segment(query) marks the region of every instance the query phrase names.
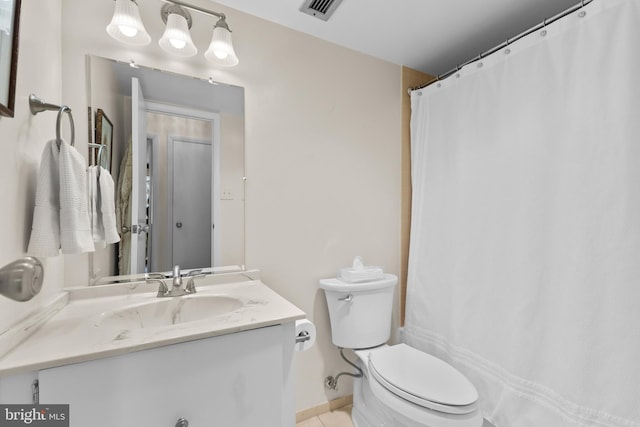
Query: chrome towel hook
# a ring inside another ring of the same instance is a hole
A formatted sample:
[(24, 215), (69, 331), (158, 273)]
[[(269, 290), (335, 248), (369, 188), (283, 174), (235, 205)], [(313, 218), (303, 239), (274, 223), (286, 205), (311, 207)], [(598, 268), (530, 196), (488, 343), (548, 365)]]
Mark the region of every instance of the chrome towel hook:
[(59, 150), (60, 148), (61, 139), (60, 134), (61, 118), (64, 113), (68, 114), (71, 130), (71, 139), (70, 144), (74, 147), (75, 133), (74, 124), (71, 109), (66, 105), (61, 106), (45, 102), (34, 94), (30, 94), (29, 99), (29, 105), (31, 113), (34, 115), (44, 111), (58, 111), (58, 114), (56, 124), (56, 141)]
[(53, 104), (47, 103), (38, 97), (34, 94), (30, 94), (29, 99), (29, 103), (31, 114), (35, 115), (41, 112), (49, 110), (59, 110), (60, 106)]

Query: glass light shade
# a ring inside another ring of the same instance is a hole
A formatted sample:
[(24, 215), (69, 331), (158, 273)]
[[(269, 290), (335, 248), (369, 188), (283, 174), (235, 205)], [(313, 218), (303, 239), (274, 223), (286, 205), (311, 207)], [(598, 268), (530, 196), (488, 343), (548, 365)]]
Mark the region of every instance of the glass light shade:
[(165, 31), (159, 42), (159, 44), (162, 49), (172, 54), (183, 57), (189, 57), (197, 54), (197, 49), (192, 40), (189, 30), (188, 23), (184, 16), (174, 13), (168, 14)]
[(233, 47), (230, 31), (226, 28), (216, 25), (214, 28), (211, 42), (205, 54), (206, 59), (218, 65), (230, 67), (237, 65), (239, 62)]
[(114, 14), (110, 23), (106, 28), (107, 33), (116, 40), (127, 44), (140, 46), (150, 44), (151, 38), (144, 27), (141, 20), (139, 10), (137, 4), (131, 0), (115, 0), (115, 9)]

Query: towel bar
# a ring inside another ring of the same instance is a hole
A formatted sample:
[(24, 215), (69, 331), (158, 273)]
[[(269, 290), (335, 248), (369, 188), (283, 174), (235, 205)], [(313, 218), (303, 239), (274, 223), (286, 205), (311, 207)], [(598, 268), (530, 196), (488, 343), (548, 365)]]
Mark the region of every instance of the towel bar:
[(74, 147), (75, 133), (74, 124), (71, 109), (66, 105), (59, 106), (51, 103), (47, 103), (34, 94), (30, 94), (29, 99), (29, 105), (31, 113), (34, 115), (44, 111), (58, 111), (58, 114), (56, 122), (56, 139), (58, 148), (59, 150), (61, 141), (60, 132), (61, 119), (63, 114), (67, 113), (70, 122), (71, 132), (71, 139), (70, 144)]
[[(109, 149), (106, 144), (102, 144), (90, 143), (87, 145), (91, 148), (96, 148), (98, 149), (97, 158), (95, 164), (96, 165), (102, 166), (102, 162), (103, 156), (105, 150), (108, 152)], [(107, 169), (106, 166), (105, 169)]]

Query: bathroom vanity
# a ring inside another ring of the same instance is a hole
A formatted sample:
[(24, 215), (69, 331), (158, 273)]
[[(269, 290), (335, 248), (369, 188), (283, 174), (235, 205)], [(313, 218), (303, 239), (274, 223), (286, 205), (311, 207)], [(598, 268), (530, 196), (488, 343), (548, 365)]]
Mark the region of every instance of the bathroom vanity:
[(69, 289), (61, 300), (54, 303), (49, 315), (36, 316), (38, 324), (18, 325), (18, 329), (34, 331), (0, 358), (0, 397), (19, 387), (23, 392), (31, 388), (31, 380), (38, 379), (39, 404), (70, 404), (70, 426), (110, 427), (115, 426), (174, 426), (182, 418), (194, 426), (295, 426), (295, 416), (292, 367), (295, 338), (295, 320), (306, 317), (303, 312), (281, 297), (252, 275), (244, 273), (207, 276), (198, 282), (196, 294), (184, 297), (156, 298), (156, 285), (145, 283), (123, 284)]

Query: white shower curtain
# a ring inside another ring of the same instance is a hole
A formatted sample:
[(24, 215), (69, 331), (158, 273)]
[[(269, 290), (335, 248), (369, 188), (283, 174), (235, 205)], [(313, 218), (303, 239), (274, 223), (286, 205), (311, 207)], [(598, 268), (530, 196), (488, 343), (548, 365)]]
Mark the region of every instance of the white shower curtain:
[(534, 33), (488, 57), (467, 66), (456, 75), (412, 94), (412, 164), (413, 198), (405, 338), (409, 344), (448, 360), (466, 374), (479, 390), (484, 415), (499, 426), (640, 426), (640, 0), (595, 0), (584, 8), (582, 18), (576, 12)]

